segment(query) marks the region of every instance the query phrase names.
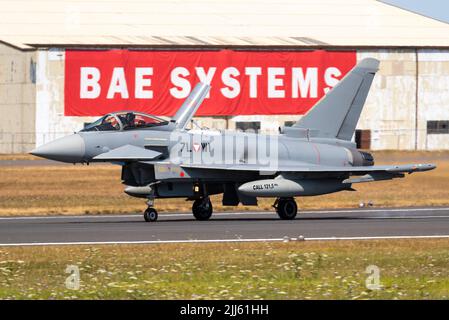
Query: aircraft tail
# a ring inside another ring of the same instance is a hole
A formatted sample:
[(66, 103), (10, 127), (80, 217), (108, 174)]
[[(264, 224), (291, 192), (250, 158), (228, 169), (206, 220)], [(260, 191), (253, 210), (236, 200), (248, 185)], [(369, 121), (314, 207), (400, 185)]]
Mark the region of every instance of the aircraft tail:
[(375, 74), (378, 70), (379, 65), (379, 61), (373, 58), (366, 58), (360, 62), (332, 89), (321, 99), (297, 122), (292, 127), (309, 129), (317, 132), (315, 136), (330, 138), (335, 138), (350, 141), (353, 135), (367, 96)]
[(171, 120), (171, 122), (175, 123), (175, 127), (181, 130), (185, 129), (191, 120), (201, 104), (207, 95), (210, 89), (210, 85), (199, 82), (194, 88), (176, 113)]

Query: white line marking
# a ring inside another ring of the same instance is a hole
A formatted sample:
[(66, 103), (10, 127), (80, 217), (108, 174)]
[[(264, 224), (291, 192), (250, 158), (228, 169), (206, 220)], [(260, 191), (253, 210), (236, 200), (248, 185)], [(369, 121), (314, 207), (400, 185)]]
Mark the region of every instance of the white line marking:
[(322, 241), (343, 240), (379, 240), (400, 239), (424, 239), (445, 238), (449, 238), (449, 235), (423, 235), (419, 236), (369, 236), (341, 237), (323, 237), (305, 238), (306, 241)]
[[(333, 210), (302, 211), (299, 211), (299, 214), (328, 213), (355, 213), (386, 212), (384, 213), (393, 212), (408, 212), (431, 211), (449, 211), (449, 207), (440, 207), (434, 208), (430, 207), (428, 208), (411, 208), (389, 209), (355, 209)], [(27, 220), (50, 219), (76, 219), (80, 218), (93, 219), (127, 218), (134, 217), (140, 217), (143, 215), (137, 214), (116, 215), (110, 214), (112, 215), (77, 215), (55, 216), (40, 216), (18, 217), (0, 217), (0, 220)], [(245, 215), (276, 215), (276, 212), (263, 212), (251, 211), (249, 212), (222, 212), (214, 213), (214, 216), (222, 216)], [(190, 216), (190, 212), (184, 213), (173, 213), (161, 214), (161, 217), (186, 217)], [(431, 216), (434, 217), (447, 217), (445, 216)], [(378, 217), (370, 217), (374, 219)], [(414, 216), (410, 216), (409, 218)]]
[(363, 219), (419, 219), (438, 218), (449, 218), (449, 216), (437, 216), (439, 215), (432, 216), (428, 215), (430, 216), (394, 216), (384, 217), (380, 216), (374, 217), (363, 217)]
[[(116, 215), (110, 214), (112, 215), (100, 215), (96, 216), (82, 215), (76, 215), (54, 216), (39, 216), (17, 217), (0, 217), (0, 220), (25, 220), (56, 219), (78, 219), (80, 218), (93, 219), (100, 218), (98, 219), (112, 218), (117, 217), (115, 218), (137, 217), (141, 217), (142, 215), (133, 214), (127, 215)], [(166, 216), (168, 215), (163, 215)]]
[(165, 240), (131, 241), (97, 241), (75, 242), (47, 242), (25, 243), (6, 243), (0, 244), (0, 247), (33, 246), (46, 246), (79, 245), (115, 245), (154, 244), (166, 244), (199, 243), (226, 243), (249, 242), (274, 242), (305, 241), (325, 241), (348, 240), (378, 240), (401, 239), (424, 239), (445, 238), (449, 238), (449, 235), (432, 235), (410, 236), (405, 235), (403, 236), (391, 236), (345, 237), (318, 237), (304, 238), (303, 240), (299, 240), (296, 238), (278, 238), (256, 239), (215, 239), (193, 240)]
[(352, 213), (373, 212), (409, 212), (430, 211), (448, 211), (449, 207), (440, 207), (432, 208), (434, 207), (430, 207), (426, 208), (404, 208), (392, 209), (388, 208), (382, 209), (357, 209), (335, 210), (331, 210), (309, 211), (303, 211), (303, 213)]

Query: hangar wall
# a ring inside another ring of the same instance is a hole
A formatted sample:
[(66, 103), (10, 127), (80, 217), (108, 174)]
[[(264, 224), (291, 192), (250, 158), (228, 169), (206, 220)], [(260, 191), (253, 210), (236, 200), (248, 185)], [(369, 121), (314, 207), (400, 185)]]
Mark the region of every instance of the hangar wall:
[(74, 117), (68, 117), (64, 116), (64, 74), (65, 52), (61, 49), (53, 49), (49, 50), (38, 50), (36, 54), (37, 62), (36, 91), (36, 146), (38, 146), (58, 138), (82, 129), (84, 122), (91, 122), (94, 118)]
[[(411, 49), (404, 50), (386, 49), (372, 49), (370, 50), (357, 50), (357, 61), (367, 57), (374, 57), (381, 60), (380, 70), (375, 79), (357, 128), (371, 130), (371, 149), (378, 150), (382, 149), (421, 150), (449, 149), (449, 133), (427, 133), (428, 120), (449, 120), (449, 50)], [(0, 127), (1, 141), (0, 152), (4, 153), (27, 152), (35, 146), (81, 129), (84, 123), (94, 121), (93, 117), (64, 117), (64, 67), (65, 53), (63, 49), (40, 49), (36, 51), (24, 52), (0, 44), (1, 65), (0, 80), (2, 87), (0, 94), (0, 110), (5, 117)], [(226, 128), (233, 129), (238, 128), (242, 123), (257, 122), (262, 132), (276, 133), (279, 127), (289, 122), (299, 120), (299, 115), (284, 115), (280, 116), (260, 116), (206, 117), (197, 119), (199, 123), (208, 127), (222, 129)]]
[(35, 76), (36, 65), (35, 52), (24, 52), (0, 43), (0, 122), (0, 152), (9, 153), (20, 153), (28, 151), (35, 146), (35, 99), (36, 95)]
[(390, 50), (358, 51), (358, 60), (370, 56), (381, 60), (380, 70), (373, 83), (373, 88), (368, 97), (358, 128), (371, 130), (371, 149), (377, 149), (432, 150), (449, 149), (449, 130), (440, 130), (435, 133), (428, 133), (428, 121), (439, 120), (448, 121), (449, 117), (449, 50), (411, 49), (394, 51)]
[[(418, 109), (418, 148), (428, 150), (449, 149), (449, 50), (419, 50), (419, 56)], [(441, 133), (433, 134), (426, 134), (428, 122), (438, 120), (439, 120), (441, 125), (437, 130)]]
[(374, 51), (358, 51), (358, 60), (368, 57), (378, 58), (381, 62), (379, 71), (376, 75), (373, 83), (358, 125), (358, 129), (366, 129), (371, 130), (371, 149), (396, 149), (411, 150), (415, 149), (415, 117), (416, 95), (416, 54), (415, 50), (378, 50)]

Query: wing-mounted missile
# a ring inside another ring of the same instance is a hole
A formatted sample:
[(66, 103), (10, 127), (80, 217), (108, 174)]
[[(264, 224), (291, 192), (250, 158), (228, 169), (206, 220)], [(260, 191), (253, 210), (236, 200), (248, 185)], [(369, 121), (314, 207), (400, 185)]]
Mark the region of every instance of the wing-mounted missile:
[(199, 82), (194, 88), (190, 94), (181, 106), (172, 119), (171, 122), (174, 123), (176, 128), (180, 130), (184, 130), (191, 120), (203, 101), (206, 97), (210, 89), (210, 85)]

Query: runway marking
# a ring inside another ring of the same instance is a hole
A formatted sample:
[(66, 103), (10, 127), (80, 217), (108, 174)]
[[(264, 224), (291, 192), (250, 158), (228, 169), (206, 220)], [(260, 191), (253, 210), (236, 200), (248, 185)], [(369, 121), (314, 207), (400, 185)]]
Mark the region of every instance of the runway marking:
[(419, 219), (438, 218), (449, 218), (449, 216), (440, 216), (437, 215), (433, 216), (399, 216), (381, 217), (383, 216), (375, 217), (363, 217), (363, 219)]
[[(299, 211), (299, 215), (303, 214), (324, 213), (354, 213), (397, 212), (409, 212), (432, 211), (449, 211), (449, 207), (440, 207), (434, 208), (431, 207), (427, 208), (413, 208), (383, 209), (354, 209), (332, 210), (303, 211)], [(0, 220), (27, 220), (50, 219), (71, 219), (76, 218), (99, 219), (119, 218), (140, 217), (143, 215), (137, 214), (131, 214), (127, 215), (77, 215), (55, 216), (41, 216), (19, 217), (0, 217)], [(276, 212), (256, 212), (222, 212), (214, 213), (214, 216), (253, 215), (276, 215)], [(161, 217), (185, 217), (191, 215), (187, 213), (173, 213), (161, 214)], [(388, 217), (366, 217), (369, 218), (375, 219), (382, 218), (390, 218)], [(439, 217), (443, 218), (448, 216), (426, 216), (429, 217)], [(413, 218), (413, 216), (408, 217), (402, 217), (405, 218)], [(392, 218), (403, 218), (401, 217), (389, 217)]]
[(256, 239), (216, 239), (194, 240), (155, 240), (133, 241), (105, 241), (67, 242), (50, 242), (28, 243), (6, 243), (0, 244), (0, 247), (32, 246), (57, 246), (80, 245), (122, 245), (145, 244), (172, 244), (195, 243), (228, 243), (251, 242), (287, 242), (294, 241), (298, 242), (305, 241), (319, 241), (370, 240), (381, 240), (404, 239), (426, 239), (445, 238), (449, 238), (449, 235), (433, 235), (411, 236), (404, 235), (406, 236), (389, 236), (345, 237), (313, 237), (300, 239), (288, 237), (280, 238)]

